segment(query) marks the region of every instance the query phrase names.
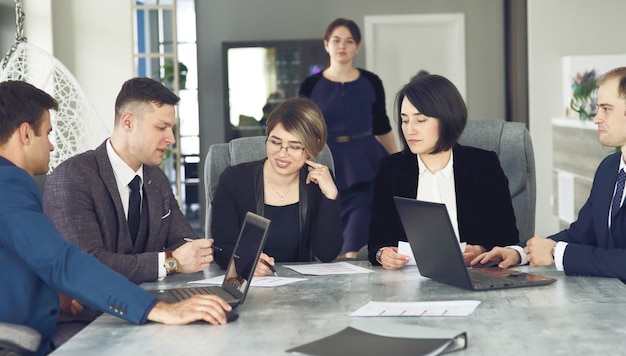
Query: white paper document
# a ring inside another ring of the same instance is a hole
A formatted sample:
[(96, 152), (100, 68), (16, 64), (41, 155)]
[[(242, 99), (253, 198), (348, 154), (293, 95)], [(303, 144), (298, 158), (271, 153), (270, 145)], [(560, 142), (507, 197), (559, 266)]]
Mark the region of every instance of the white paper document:
[(308, 275), (328, 275), (347, 274), (370, 273), (372, 272), (372, 270), (358, 266), (345, 262), (337, 262), (333, 263), (321, 263), (313, 264), (291, 265), (284, 265), (284, 267), (291, 269), (301, 274)]
[[(262, 277), (254, 277), (252, 280), (251, 287), (272, 287), (279, 286), (301, 281), (306, 280), (306, 278), (275, 277), (273, 276), (264, 276)], [(223, 275), (210, 278), (188, 282), (188, 284), (213, 285), (221, 285), (224, 279), (224, 275)]]
[[(416, 265), (416, 262), (410, 245), (408, 242), (400, 241), (398, 243), (398, 253), (404, 255), (409, 256), (409, 261), (404, 265)], [(466, 247), (466, 242), (462, 242), (458, 245), (463, 253)]]
[(379, 302), (371, 301), (351, 314), (349, 316), (442, 316), (466, 316), (472, 313), (481, 302), (476, 300), (462, 300), (458, 301), (442, 301), (420, 302)]
[(409, 256), (409, 261), (404, 265), (416, 265), (416, 262), (410, 245), (408, 242), (400, 241), (398, 243), (398, 253), (404, 255)]

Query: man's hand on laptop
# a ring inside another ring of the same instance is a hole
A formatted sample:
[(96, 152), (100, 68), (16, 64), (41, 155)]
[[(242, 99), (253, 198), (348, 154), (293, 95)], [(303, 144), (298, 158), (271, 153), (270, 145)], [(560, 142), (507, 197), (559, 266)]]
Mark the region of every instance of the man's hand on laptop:
[(226, 302), (219, 297), (214, 295), (195, 295), (180, 302), (170, 304), (162, 301), (159, 301), (148, 314), (148, 320), (171, 325), (177, 325), (188, 324), (195, 321), (203, 320), (212, 324), (227, 324), (226, 311), (231, 311), (232, 307)]
[(392, 270), (396, 270), (401, 268), (409, 261), (410, 257), (402, 254), (398, 254), (398, 248), (393, 246), (391, 247), (387, 247), (382, 250), (379, 261), (383, 269)]
[(487, 251), (486, 250), (483, 246), (477, 245), (473, 245), (467, 244), (464, 251), (463, 252), (463, 256), (466, 266), (470, 266), (471, 262), (478, 256), (483, 253)]
[(497, 266), (501, 268), (506, 268), (515, 265), (519, 264), (521, 260), (519, 253), (515, 249), (504, 247), (494, 247), (491, 251), (485, 252), (479, 255), (470, 262), (470, 265), (474, 265), (480, 263), (484, 264), (490, 261), (501, 261)]

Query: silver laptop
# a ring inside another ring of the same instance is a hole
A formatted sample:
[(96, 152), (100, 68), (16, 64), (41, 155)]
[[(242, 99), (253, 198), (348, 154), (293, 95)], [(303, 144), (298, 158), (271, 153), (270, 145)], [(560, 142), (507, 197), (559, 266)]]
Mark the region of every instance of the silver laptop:
[(471, 290), (485, 290), (545, 285), (553, 283), (555, 279), (535, 274), (521, 272), (510, 269), (502, 269), (498, 267), (480, 268), (467, 268), (449, 217), (445, 204), (427, 202), (399, 197), (393, 197), (418, 267), (421, 274), (436, 281)]
[(221, 286), (192, 287), (149, 291), (153, 295), (161, 300), (173, 303), (187, 298), (195, 294), (211, 294), (218, 295), (233, 307), (236, 307), (244, 302), (246, 296), (252, 280), (256, 264), (263, 249), (265, 244), (270, 224), (270, 220), (251, 212), (247, 212), (244, 222), (240, 230), (239, 236), (229, 263), (226, 274)]

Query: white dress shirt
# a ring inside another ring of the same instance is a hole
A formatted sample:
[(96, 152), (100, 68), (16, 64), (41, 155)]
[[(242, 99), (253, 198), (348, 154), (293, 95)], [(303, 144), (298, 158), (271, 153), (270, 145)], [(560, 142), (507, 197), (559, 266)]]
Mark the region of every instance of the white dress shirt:
[(460, 238), (458, 229), (457, 210), (453, 164), (453, 154), (450, 150), (450, 159), (446, 166), (442, 169), (433, 173), (428, 170), (418, 154), (419, 181), (417, 192), (417, 200), (446, 204), (445, 205), (456, 236), (460, 242)]
[[(135, 171), (123, 161), (115, 151), (112, 146), (109, 139), (106, 144), (107, 154), (115, 176), (118, 190), (125, 214), (128, 219), (128, 213), (130, 190), (128, 185), (134, 178), (137, 174), (141, 179), (140, 188), (144, 187), (143, 186), (143, 165), (136, 171)], [(158, 276), (159, 280), (163, 279), (167, 274), (164, 264), (165, 260), (165, 252), (158, 252)], [(139, 190), (143, 200), (143, 190)]]

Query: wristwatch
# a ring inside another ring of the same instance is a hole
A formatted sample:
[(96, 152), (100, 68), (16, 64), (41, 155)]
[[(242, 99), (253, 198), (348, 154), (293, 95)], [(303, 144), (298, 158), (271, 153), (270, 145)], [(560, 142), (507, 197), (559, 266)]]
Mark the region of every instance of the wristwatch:
[(165, 251), (165, 259), (164, 266), (168, 275), (178, 271), (178, 263), (176, 259), (173, 256), (171, 251)]
[(380, 260), (383, 250), (387, 248), (388, 247), (383, 247), (379, 249), (376, 253), (375, 257), (377, 262), (382, 265), (382, 262)]

